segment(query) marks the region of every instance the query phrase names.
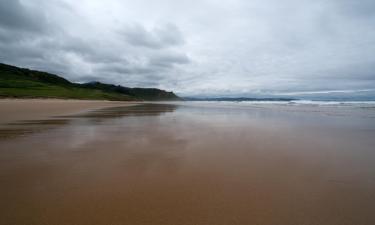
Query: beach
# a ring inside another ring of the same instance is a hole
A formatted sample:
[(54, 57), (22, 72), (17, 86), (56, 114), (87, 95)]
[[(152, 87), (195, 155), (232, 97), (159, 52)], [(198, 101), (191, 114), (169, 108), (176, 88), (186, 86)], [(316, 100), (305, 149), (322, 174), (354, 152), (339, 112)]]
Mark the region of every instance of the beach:
[(1, 100), (0, 108), (0, 225), (39, 225), (43, 224), (66, 225), (123, 225), (209, 225), (247, 224), (270, 225), (370, 225), (375, 224), (375, 121), (375, 108), (372, 104), (353, 105), (274, 104), (165, 102), (161, 103), (131, 103), (96, 101), (33, 100)]
[(55, 99), (0, 99), (0, 124), (8, 123), (19, 120), (25, 120), (40, 119), (82, 112), (83, 111), (113, 106), (122, 105), (132, 105), (137, 103), (129, 102), (122, 102), (97, 100), (77, 100)]

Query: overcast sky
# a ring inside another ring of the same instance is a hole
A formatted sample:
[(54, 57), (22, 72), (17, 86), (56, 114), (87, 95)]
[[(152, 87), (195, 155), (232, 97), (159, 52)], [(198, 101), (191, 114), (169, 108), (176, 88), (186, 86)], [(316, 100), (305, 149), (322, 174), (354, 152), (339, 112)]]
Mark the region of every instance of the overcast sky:
[(371, 95), (375, 93), (375, 0), (176, 0), (38, 0), (0, 0), (0, 62), (56, 73), (72, 81), (83, 82), (95, 80), (127, 86), (154, 87), (170, 90), (184, 96), (223, 96), (298, 95), (330, 94)]

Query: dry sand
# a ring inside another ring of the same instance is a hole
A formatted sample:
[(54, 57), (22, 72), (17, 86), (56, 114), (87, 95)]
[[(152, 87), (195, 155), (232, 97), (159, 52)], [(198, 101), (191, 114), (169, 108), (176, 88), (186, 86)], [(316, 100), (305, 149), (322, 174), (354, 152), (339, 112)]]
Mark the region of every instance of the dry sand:
[(375, 225), (375, 139), (375, 125), (373, 117), (344, 116), (335, 114), (282, 111), (275, 109), (249, 108), (245, 109), (231, 108), (147, 104), (127, 107), (108, 108), (72, 116), (11, 125), (2, 132), (19, 129), (29, 131), (0, 140), (0, 224), (9, 225), (93, 225), (210, 225), (250, 224), (265, 225)]

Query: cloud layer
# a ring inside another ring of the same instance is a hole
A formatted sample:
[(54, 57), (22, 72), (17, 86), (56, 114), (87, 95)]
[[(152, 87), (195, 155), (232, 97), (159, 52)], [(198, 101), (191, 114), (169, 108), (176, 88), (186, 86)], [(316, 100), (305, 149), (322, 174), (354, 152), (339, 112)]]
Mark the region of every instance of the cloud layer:
[(282, 2), (275, 0), (221, 0), (217, 1), (205, 0), (193, 2), (185, 0), (130, 1), (110, 0), (106, 1), (92, 0), (75, 1), (71, 0), (37, 0), (33, 1), (11, 0), (0, 0), (0, 62), (57, 73), (71, 80), (81, 82), (96, 80), (129, 86), (156, 87), (172, 90), (183, 95), (227, 96), (289, 95), (296, 93), (336, 93), (341, 90), (350, 90), (351, 95), (375, 88), (375, 3), (371, 0), (334, 0), (330, 1), (286, 0)]

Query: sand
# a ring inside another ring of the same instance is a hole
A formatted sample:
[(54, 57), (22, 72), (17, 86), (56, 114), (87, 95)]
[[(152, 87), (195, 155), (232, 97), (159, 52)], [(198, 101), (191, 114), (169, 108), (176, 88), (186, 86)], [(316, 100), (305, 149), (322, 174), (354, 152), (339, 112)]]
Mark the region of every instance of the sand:
[(0, 99), (0, 124), (8, 123), (14, 121), (21, 120), (42, 119), (47, 118), (53, 116), (58, 116), (77, 113), (88, 110), (96, 109), (106, 107), (121, 105), (133, 105), (136, 103), (130, 102), (100, 101), (86, 100), (71, 100), (49, 99)]
[(368, 225), (375, 224), (375, 144), (375, 126), (373, 109), (359, 115), (335, 113), (341, 109), (297, 110), (290, 108), (286, 111), (277, 107), (262, 108), (256, 107), (201, 107), (196, 105), (150, 104), (109, 108), (33, 122), (14, 123), (1, 131), (23, 130), (30, 131), (0, 138), (0, 224), (39, 225), (43, 224), (66, 225), (120, 225), (124, 224), (139, 225), (209, 225), (250, 224), (267, 225), (271, 224), (286, 225)]

